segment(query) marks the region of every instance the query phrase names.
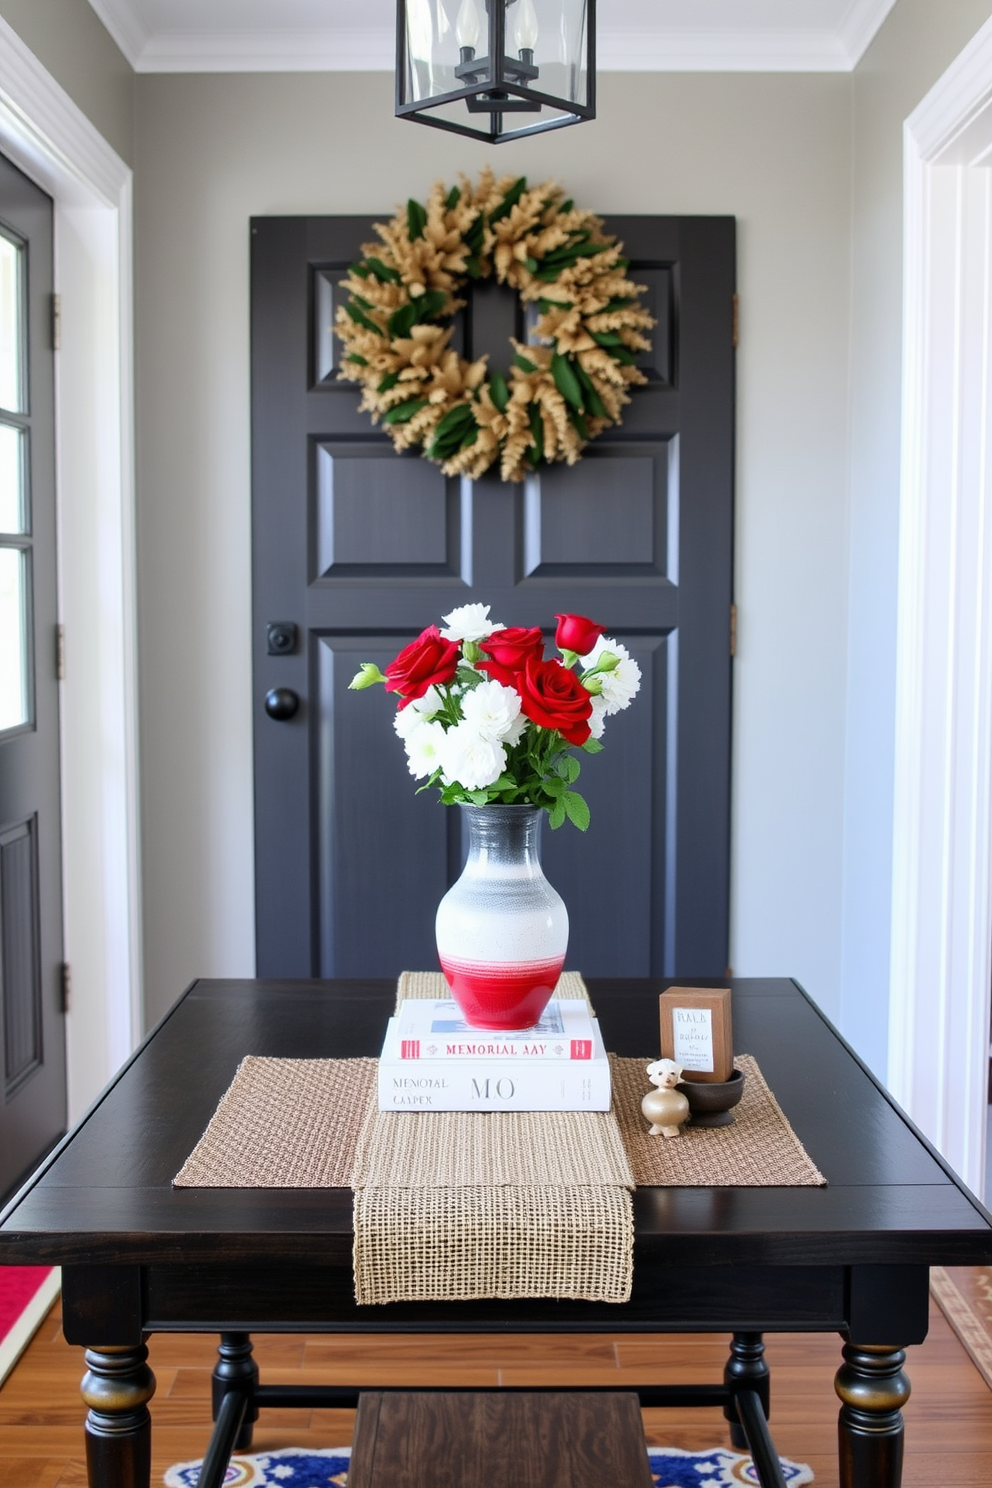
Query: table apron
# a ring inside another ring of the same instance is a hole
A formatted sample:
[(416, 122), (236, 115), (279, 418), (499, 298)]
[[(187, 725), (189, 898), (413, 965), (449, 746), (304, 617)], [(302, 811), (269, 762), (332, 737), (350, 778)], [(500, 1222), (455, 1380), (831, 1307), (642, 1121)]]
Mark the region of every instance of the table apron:
[(67, 1266), (63, 1268), (63, 1328), (67, 1342), (92, 1346), (138, 1344), (146, 1334), (160, 1332), (468, 1333), (818, 1331), (843, 1332), (856, 1342), (906, 1345), (924, 1341), (928, 1322), (928, 1267), (919, 1265), (809, 1266), (697, 1266), (643, 1264), (637, 1268), (631, 1301), (618, 1305), (547, 1299), (404, 1303), (378, 1307), (357, 1307), (349, 1268), (249, 1263), (219, 1266), (192, 1264), (154, 1266)]

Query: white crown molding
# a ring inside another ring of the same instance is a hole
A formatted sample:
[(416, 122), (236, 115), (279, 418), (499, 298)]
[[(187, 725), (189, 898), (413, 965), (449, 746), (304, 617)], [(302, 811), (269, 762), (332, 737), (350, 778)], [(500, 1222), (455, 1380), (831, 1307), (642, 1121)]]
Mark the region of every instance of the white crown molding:
[(847, 59), (848, 69), (853, 70), (875, 37), (897, 0), (850, 0), (850, 5), (839, 27), (839, 40)]
[[(298, 29), (148, 30), (133, 0), (88, 0), (135, 70), (150, 73), (216, 72), (393, 71), (396, 41), (392, 26), (304, 30)], [(740, 27), (619, 31), (600, 21), (597, 62), (601, 71), (823, 72), (852, 70), (874, 37), (896, 0), (850, 0), (838, 29), (776, 30)]]
[(597, 68), (603, 72), (677, 71), (722, 72), (848, 71), (847, 55), (838, 37), (829, 32), (735, 30), (681, 31), (626, 33), (600, 29), (597, 38)]
[[(133, 63), (139, 73), (343, 71), (394, 71), (395, 37), (392, 28), (341, 31), (159, 32), (151, 36)], [(750, 32), (746, 31), (621, 33), (608, 31), (597, 38), (597, 62), (600, 72), (640, 72), (697, 71), (733, 72), (848, 71), (851, 65), (847, 48), (840, 38), (830, 32)]]
[(150, 40), (150, 33), (135, 13), (129, 0), (89, 0), (89, 4), (132, 67), (136, 68), (140, 57)]

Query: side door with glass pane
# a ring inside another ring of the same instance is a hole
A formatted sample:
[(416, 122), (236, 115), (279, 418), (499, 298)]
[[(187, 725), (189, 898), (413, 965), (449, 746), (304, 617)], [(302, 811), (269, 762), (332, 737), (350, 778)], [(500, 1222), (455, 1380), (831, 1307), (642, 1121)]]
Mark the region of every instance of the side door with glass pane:
[(56, 1141), (67, 1125), (63, 996), (59, 760), (53, 314), (53, 212), (51, 200), (10, 163), (0, 157), (0, 1013), (0, 1198), (20, 1180)]

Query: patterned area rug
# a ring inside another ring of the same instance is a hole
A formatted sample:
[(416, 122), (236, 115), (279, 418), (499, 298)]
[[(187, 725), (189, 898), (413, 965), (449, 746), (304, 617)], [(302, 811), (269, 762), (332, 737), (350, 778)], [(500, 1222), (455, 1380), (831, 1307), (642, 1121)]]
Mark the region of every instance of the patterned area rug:
[(932, 1268), (930, 1272), (932, 1293), (950, 1324), (988, 1385), (992, 1389), (992, 1267)]
[[(298, 1448), (290, 1448), (269, 1453), (235, 1457), (225, 1479), (225, 1488), (330, 1488), (345, 1488), (351, 1449), (334, 1448), (317, 1451)], [(746, 1488), (761, 1488), (750, 1458), (719, 1448), (706, 1452), (684, 1452), (677, 1449), (650, 1448), (648, 1456), (656, 1488)], [(195, 1488), (200, 1462), (173, 1465), (167, 1472), (164, 1480), (165, 1488)], [(810, 1467), (781, 1459), (787, 1488), (799, 1488), (814, 1481)]]

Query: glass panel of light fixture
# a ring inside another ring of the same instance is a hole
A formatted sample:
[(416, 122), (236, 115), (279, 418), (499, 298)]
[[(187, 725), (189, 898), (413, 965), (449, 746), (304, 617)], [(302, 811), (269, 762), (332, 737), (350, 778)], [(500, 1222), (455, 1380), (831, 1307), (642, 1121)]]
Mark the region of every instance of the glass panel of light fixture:
[(510, 58), (526, 58), (528, 45), (540, 74), (527, 85), (541, 93), (584, 108), (588, 102), (588, 48), (586, 0), (513, 0), (507, 11), (507, 53)]
[(408, 103), (444, 95), (466, 85), (455, 74), (461, 58), (456, 31), (457, 20), (460, 35), (477, 37), (471, 44), (481, 57), (486, 51), (485, 25), (478, 25), (478, 11), (486, 21), (485, 11), (481, 0), (472, 18), (476, 0), (406, 0), (406, 70), (402, 82), (403, 102)]
[(0, 547), (0, 731), (28, 723), (28, 635), (26, 593), (26, 554), (16, 548)]
[(24, 444), (23, 431), (11, 425), (0, 422), (0, 532), (10, 534), (25, 532), (23, 452)]
[[(490, 12), (485, 0), (405, 0), (406, 36), (406, 68), (400, 84), (403, 104), (439, 97), (493, 77), (493, 60), (489, 55)], [(507, 0), (503, 73), (506, 80), (582, 107), (588, 105), (587, 36), (587, 0)], [(542, 122), (534, 109), (513, 123), (513, 127), (532, 127)], [(472, 125), (485, 128), (485, 120), (473, 109)], [(544, 111), (542, 120), (562, 115), (565, 110)], [(523, 64), (519, 74), (514, 73), (514, 63)], [(467, 105), (459, 104), (463, 116)]]
[(0, 233), (0, 407), (13, 411), (23, 412), (23, 350), (24, 346), (23, 323), (24, 269), (22, 247)]

